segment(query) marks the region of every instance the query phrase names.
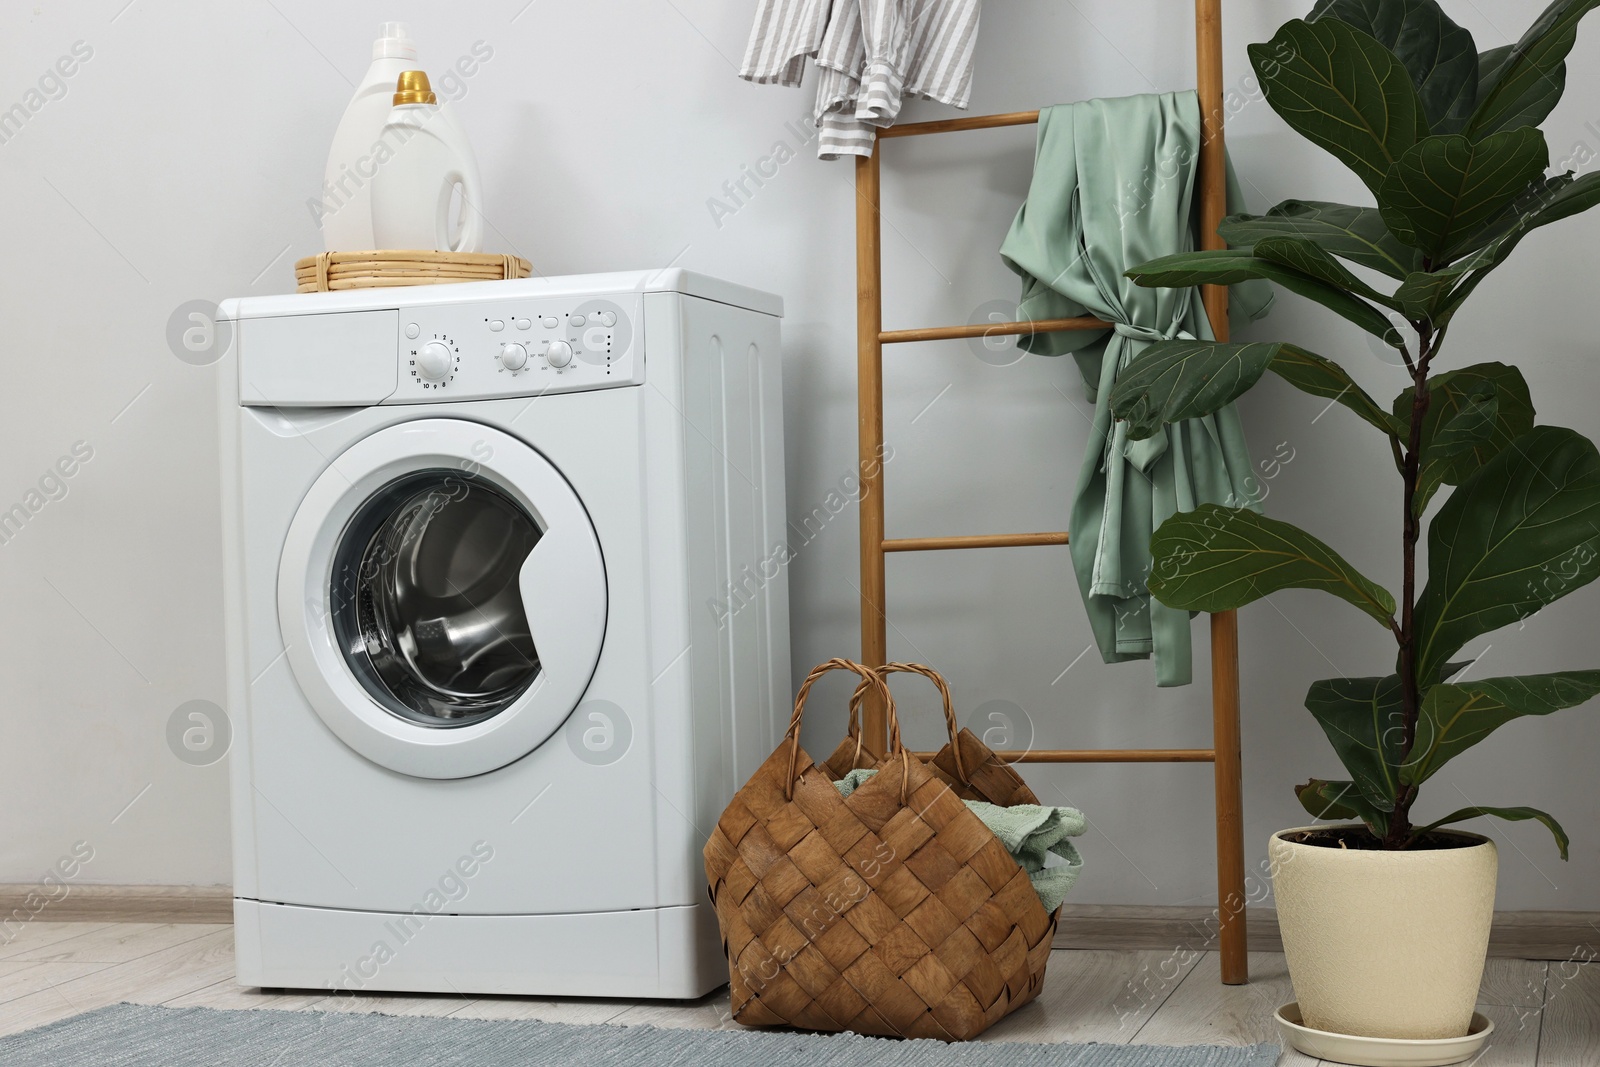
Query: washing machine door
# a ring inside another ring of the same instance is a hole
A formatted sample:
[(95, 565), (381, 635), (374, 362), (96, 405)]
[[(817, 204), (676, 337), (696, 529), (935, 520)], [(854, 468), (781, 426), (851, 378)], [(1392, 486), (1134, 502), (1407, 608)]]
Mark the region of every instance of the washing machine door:
[(383, 767), (422, 778), (457, 778), (484, 773), (519, 759), (548, 740), (578, 704), (593, 674), (604, 635), (608, 599), (603, 561), (595, 530), (577, 494), (554, 466), (530, 446), (499, 430), (462, 420), (426, 419), (382, 429), (347, 449), (313, 483), (289, 527), (279, 568), (278, 611), (291, 669), (319, 717), (351, 748)]

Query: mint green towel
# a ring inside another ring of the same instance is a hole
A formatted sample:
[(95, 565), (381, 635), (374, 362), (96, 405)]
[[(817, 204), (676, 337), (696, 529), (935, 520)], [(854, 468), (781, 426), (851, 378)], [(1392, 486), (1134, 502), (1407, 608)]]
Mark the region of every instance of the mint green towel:
[[(1179, 337), (1213, 339), (1197, 289), (1140, 288), (1124, 276), (1125, 270), (1157, 257), (1194, 248), (1194, 193), (1201, 129), (1197, 96), (1190, 91), (1090, 101), (1044, 109), (1039, 116), (1035, 167), (1029, 193), (1000, 250), (1002, 258), (1023, 280), (1019, 319), (1034, 320), (1091, 315), (1115, 324), (1114, 331), (1041, 333), (1022, 338), (1022, 348), (1040, 355), (1074, 354), (1095, 408), (1092, 433), (1075, 489), (1069, 520), (1070, 552), (1097, 644), (1106, 663), (1154, 657), (1158, 686), (1184, 685), (1191, 681), (1190, 615), (1152, 601), (1147, 588), (1151, 533), (1170, 515), (1212, 502), (1259, 509), (1256, 484), (1237, 412), (1232, 404), (1209, 416), (1171, 425), (1151, 439), (1131, 443), (1109, 411), (1109, 394), (1117, 376), (1155, 340)], [(1249, 281), (1230, 288), (1234, 314), (1250, 321), (1267, 313), (1274, 295), (1268, 282)], [(1227, 184), (1230, 211), (1244, 209), (1230, 163)]]
[[(1003, 807), (980, 801), (964, 800), (965, 804), (996, 836), (1028, 876), (1047, 913), (1053, 913), (1060, 905), (1082, 870), (1081, 856), (1067, 837), (1082, 835), (1087, 821), (1078, 809), (1025, 804)], [(857, 768), (834, 782), (841, 795), (847, 797), (864, 782), (878, 773), (875, 768)], [(1051, 855), (1063, 861), (1052, 865), (1048, 862)]]

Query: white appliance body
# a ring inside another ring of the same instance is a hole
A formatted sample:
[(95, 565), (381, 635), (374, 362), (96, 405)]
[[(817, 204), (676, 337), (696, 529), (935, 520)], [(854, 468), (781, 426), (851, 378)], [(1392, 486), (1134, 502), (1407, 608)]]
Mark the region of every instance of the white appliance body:
[(777, 743), (790, 700), (778, 298), (683, 271), (669, 271), (238, 299), (222, 305), (233, 336), (222, 366), (222, 445), (237, 966), (241, 983), (270, 987), (636, 997), (699, 997), (727, 979), (699, 852), (728, 798)]

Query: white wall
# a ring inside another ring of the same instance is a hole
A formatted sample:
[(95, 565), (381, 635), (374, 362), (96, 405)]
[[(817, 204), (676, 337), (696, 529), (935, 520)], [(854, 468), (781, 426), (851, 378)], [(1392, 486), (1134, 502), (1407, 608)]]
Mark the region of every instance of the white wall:
[[(317, 190), (328, 141), (381, 19), (409, 19), (434, 72), (481, 40), (494, 49), (459, 105), (487, 176), (493, 247), (525, 254), (544, 275), (679, 263), (784, 295), (790, 515), (809, 514), (854, 466), (853, 181), (849, 164), (821, 164), (807, 147), (731, 216), (715, 219), (707, 201), (780, 142), (795, 146), (808, 94), (735, 80), (752, 5), (711, 0), (516, 0), (471, 4), (104, 2), (30, 5), (9, 0), (0, 9), (0, 108), (20, 100), (80, 40), (93, 54), (0, 150), (0, 295), (5, 383), (0, 432), (0, 511), (19, 501), (78, 440), (94, 455), (0, 552), (0, 659), (6, 691), (0, 762), (0, 881), (32, 881), (81, 839), (96, 850), (82, 877), (98, 882), (221, 883), (230, 877), (224, 764), (190, 767), (168, 751), (166, 722), (185, 700), (223, 701), (213, 371), (175, 359), (165, 337), (170, 314), (185, 301), (289, 290), (293, 259), (321, 249), (305, 200)], [(963, 715), (992, 700), (1024, 708), (1044, 746), (1206, 746), (1208, 679), (1184, 690), (1156, 690), (1148, 666), (1098, 664), (1063, 549), (897, 557), (890, 562), (891, 654), (934, 663), (949, 676)], [(890, 536), (1062, 529), (1088, 423), (1073, 364), (1034, 358), (1000, 370), (958, 343), (897, 347), (885, 356)], [(951, 322), (1018, 289), (994, 253), (1029, 178), (1031, 129), (894, 143), (884, 160), (886, 320), (890, 327)], [(1190, 8), (1173, 0), (992, 0), (984, 18), (972, 110), (984, 112), (1192, 85)], [(1300, 700), (1313, 678), (1387, 672), (1393, 651), (1381, 630), (1333, 600), (1290, 592), (1242, 614), (1247, 834), (1254, 863), (1270, 830), (1303, 820), (1289, 786), (1339, 768)], [(1546, 806), (1573, 832), (1573, 862), (1563, 865), (1537, 825), (1492, 826), (1502, 843), (1502, 907), (1600, 909), (1594, 757), (1600, 732), (1594, 706), (1507, 727), (1429, 786), (1424, 813), (1476, 802)], [(1600, 214), (1533, 236), (1458, 322), (1448, 363), (1518, 360), (1545, 420), (1600, 435), (1600, 367), (1591, 326)], [(1215, 900), (1209, 773), (1204, 767), (1030, 768), (1045, 800), (1079, 805), (1092, 820), (1079, 901), (1184, 904)], [(1395, 587), (1398, 490), (1380, 441), (1347, 414), (1269, 380), (1243, 403), (1253, 453), (1265, 461), (1285, 442), (1295, 457), (1270, 483), (1269, 512), (1321, 532), (1367, 573)], [(852, 509), (801, 550), (791, 574), (796, 669), (857, 647), (856, 528)], [(1231, 119), (1231, 143), (1255, 210), (1289, 196), (1360, 199), (1363, 191), (1329, 159), (1297, 140), (1258, 98)], [(1531, 622), (1473, 644), (1490, 674), (1595, 666), (1596, 590), (1586, 590)], [(1342, 361), (1381, 398), (1402, 384), (1360, 338), (1321, 310), (1289, 295), (1249, 336), (1293, 339)], [(1557, 159), (1578, 140), (1600, 150), (1600, 27), (1591, 19), (1550, 138)], [(1234, 0), (1228, 6), (1228, 84), (1246, 89), (1244, 47), (1308, 4)], [(1459, 0), (1448, 5), (1485, 48), (1517, 36), (1532, 13), (1526, 0)], [(935, 715), (906, 684), (912, 741), (933, 743)], [(840, 715), (812, 725), (807, 738), (831, 745)], [(837, 706), (844, 682), (817, 690)]]

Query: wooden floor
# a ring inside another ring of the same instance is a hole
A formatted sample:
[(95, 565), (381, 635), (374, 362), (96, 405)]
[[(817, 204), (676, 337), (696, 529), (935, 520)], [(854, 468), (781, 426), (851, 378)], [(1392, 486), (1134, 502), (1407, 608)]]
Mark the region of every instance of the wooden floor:
[[(636, 1003), (606, 1000), (400, 995), (329, 996), (326, 992), (263, 992), (237, 986), (233, 980), (232, 930), (227, 925), (31, 922), (0, 948), (0, 1033), (12, 1033), (119, 1001), (178, 1006), (367, 1012), (494, 1019), (534, 1019), (578, 1023), (650, 1024), (664, 1027), (729, 1028), (726, 989), (697, 1002)], [(1292, 995), (1281, 953), (1251, 954), (1252, 984), (1229, 988), (1219, 984), (1215, 952), (1056, 950), (1042, 995), (989, 1031), (984, 1040), (1156, 1044), (1242, 1044), (1279, 1040), (1270, 1015)], [(1480, 1010), (1496, 1023), (1492, 1043), (1473, 1067), (1600, 1067), (1600, 966), (1491, 958), (1481, 992)], [(1317, 1061), (1285, 1051), (1280, 1066), (1312, 1067)]]

